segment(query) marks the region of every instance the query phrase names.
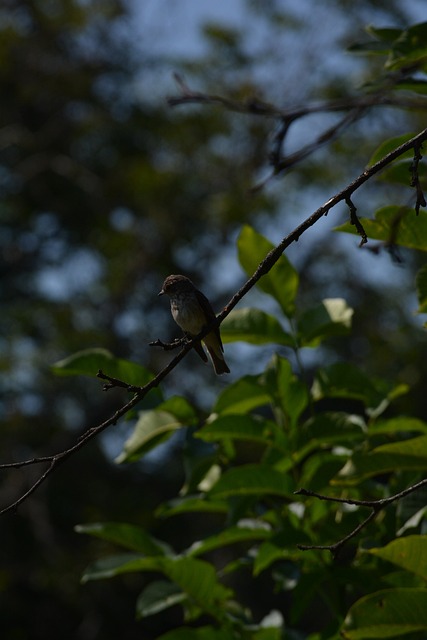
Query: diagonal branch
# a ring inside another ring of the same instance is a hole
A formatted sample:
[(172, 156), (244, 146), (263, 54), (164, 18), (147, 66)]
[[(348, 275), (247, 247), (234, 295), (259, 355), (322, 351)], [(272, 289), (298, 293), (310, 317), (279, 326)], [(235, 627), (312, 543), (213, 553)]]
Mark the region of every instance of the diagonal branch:
[(152, 380), (142, 387), (135, 386), (108, 376), (100, 372), (99, 377), (108, 380), (107, 389), (113, 386), (121, 386), (134, 393), (132, 399), (119, 408), (110, 418), (96, 426), (88, 429), (83, 435), (73, 446), (54, 455), (30, 459), (19, 462), (0, 464), (0, 469), (17, 468), (34, 464), (47, 463), (48, 467), (21, 497), (1, 510), (0, 515), (13, 511), (37, 489), (50, 475), (57, 467), (76, 453), (92, 439), (114, 424), (148, 394), (150, 390), (158, 386), (163, 379), (174, 369), (190, 350), (196, 344), (216, 326), (218, 326), (247, 293), (252, 289), (262, 276), (268, 273), (288, 246), (299, 240), (300, 236), (316, 223), (340, 202), (345, 201), (349, 202), (353, 193), (366, 182), (401, 155), (410, 149), (419, 149), (422, 143), (427, 140), (427, 128), (389, 153), (376, 163), (367, 169), (345, 188), (336, 194), (309, 216), (279, 243), (276, 247), (272, 249), (258, 266), (254, 273), (234, 295), (213, 322), (191, 340), (183, 344), (180, 351)]

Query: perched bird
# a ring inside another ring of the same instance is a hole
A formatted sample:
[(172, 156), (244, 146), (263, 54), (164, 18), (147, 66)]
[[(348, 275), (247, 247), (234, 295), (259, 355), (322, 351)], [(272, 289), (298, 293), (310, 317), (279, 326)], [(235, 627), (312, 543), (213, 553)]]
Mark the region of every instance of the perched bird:
[[(201, 330), (216, 318), (215, 314), (209, 301), (203, 293), (197, 289), (190, 279), (182, 275), (171, 275), (166, 278), (158, 295), (169, 295), (172, 316), (181, 329), (191, 338), (199, 334)], [(230, 372), (223, 355), (223, 347), (218, 326), (211, 331), (203, 339), (211, 358), (216, 374), (221, 374)], [(208, 361), (205, 351), (199, 342), (193, 346), (204, 362)]]

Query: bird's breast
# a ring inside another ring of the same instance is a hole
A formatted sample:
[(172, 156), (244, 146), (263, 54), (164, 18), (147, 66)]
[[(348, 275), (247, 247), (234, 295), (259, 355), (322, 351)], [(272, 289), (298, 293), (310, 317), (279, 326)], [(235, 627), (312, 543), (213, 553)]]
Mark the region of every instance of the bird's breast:
[(171, 312), (175, 321), (181, 328), (185, 332), (196, 336), (202, 329), (206, 322), (204, 314), (197, 300), (189, 300), (171, 299)]

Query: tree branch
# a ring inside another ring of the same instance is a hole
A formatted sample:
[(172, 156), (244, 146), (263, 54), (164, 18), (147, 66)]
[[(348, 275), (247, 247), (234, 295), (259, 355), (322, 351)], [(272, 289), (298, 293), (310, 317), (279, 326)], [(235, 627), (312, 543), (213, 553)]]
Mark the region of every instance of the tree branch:
[(295, 495), (300, 495), (317, 498), (317, 499), (332, 502), (369, 508), (371, 509), (371, 513), (348, 534), (334, 543), (329, 545), (308, 545), (298, 544), (297, 547), (301, 550), (325, 550), (330, 551), (334, 556), (350, 540), (356, 537), (378, 514), (392, 503), (403, 498), (419, 489), (427, 484), (427, 478), (426, 478), (389, 497), (376, 500), (365, 500), (345, 499), (321, 494), (302, 488), (294, 492)]
[[(180, 95), (167, 98), (168, 105), (172, 107), (188, 104), (218, 105), (229, 111), (243, 114), (259, 116), (279, 120), (279, 128), (273, 139), (273, 144), (269, 159), (273, 169), (272, 173), (259, 183), (253, 187), (253, 191), (259, 190), (272, 178), (299, 163), (322, 146), (336, 138), (340, 132), (356, 121), (370, 108), (387, 106), (411, 109), (427, 109), (427, 101), (422, 98), (400, 97), (384, 95), (384, 90), (365, 96), (346, 98), (339, 100), (286, 109), (282, 109), (276, 106), (253, 97), (243, 101), (234, 100), (220, 95), (200, 92), (191, 89), (180, 74), (175, 73), (174, 78), (181, 91)], [(307, 144), (297, 151), (288, 155), (283, 153), (284, 142), (292, 123), (300, 119), (314, 114), (348, 112), (336, 123), (321, 133), (311, 142)], [(419, 181), (412, 186), (417, 186), (417, 193), (419, 188)], [(422, 190), (419, 201), (423, 202)]]
[(371, 178), (401, 155), (410, 149), (420, 149), (423, 142), (427, 140), (427, 129), (425, 129), (389, 153), (376, 163), (367, 169), (345, 188), (333, 196), (300, 224), (275, 247), (267, 255), (257, 268), (254, 273), (234, 295), (212, 323), (201, 331), (199, 335), (188, 341), (183, 343), (181, 350), (149, 383), (141, 387), (130, 385), (123, 381), (108, 376), (102, 372), (98, 372), (98, 376), (108, 382), (103, 386), (106, 390), (115, 386), (122, 387), (134, 393), (133, 398), (117, 410), (112, 416), (102, 423), (87, 430), (79, 440), (71, 447), (57, 454), (25, 460), (20, 462), (0, 464), (0, 469), (16, 468), (47, 462), (48, 466), (44, 473), (31, 485), (27, 492), (11, 504), (0, 510), (0, 515), (14, 510), (40, 486), (59, 465), (76, 453), (88, 442), (110, 426), (116, 424), (118, 420), (137, 404), (174, 369), (196, 343), (211, 331), (213, 327), (218, 326), (245, 295), (260, 279), (264, 275), (268, 273), (289, 245), (299, 240), (300, 236), (330, 211), (335, 206), (342, 201), (351, 202), (351, 195)]

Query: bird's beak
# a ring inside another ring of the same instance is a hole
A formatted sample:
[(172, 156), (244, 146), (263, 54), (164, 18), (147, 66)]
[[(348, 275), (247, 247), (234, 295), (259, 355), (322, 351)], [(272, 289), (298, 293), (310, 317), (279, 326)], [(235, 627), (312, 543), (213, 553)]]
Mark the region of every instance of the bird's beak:
[(158, 294), (158, 296), (164, 295), (165, 293), (166, 292), (162, 289)]

